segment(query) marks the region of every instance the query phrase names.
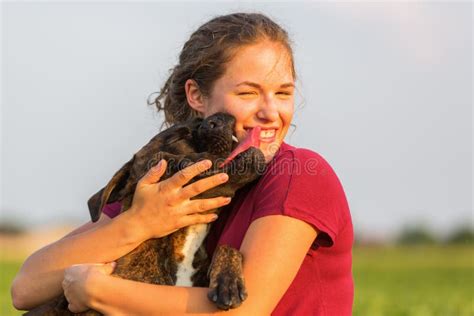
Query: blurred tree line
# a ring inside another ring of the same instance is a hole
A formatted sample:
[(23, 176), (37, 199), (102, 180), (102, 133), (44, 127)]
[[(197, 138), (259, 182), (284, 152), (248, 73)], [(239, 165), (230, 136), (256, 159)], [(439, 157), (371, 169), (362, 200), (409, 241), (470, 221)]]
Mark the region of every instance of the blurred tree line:
[(396, 243), (403, 245), (422, 245), (437, 244), (460, 245), (474, 245), (474, 229), (466, 224), (453, 229), (447, 236), (441, 236), (423, 226), (410, 226), (403, 229), (401, 231), (396, 239)]
[(3, 220), (1, 221), (0, 222), (0, 234), (9, 235), (18, 235), (24, 233), (26, 230), (24, 226), (19, 224), (18, 222), (10, 220)]
[[(409, 225), (403, 228), (395, 238), (394, 243), (402, 245), (439, 245), (443, 244), (450, 245), (474, 245), (474, 228), (471, 223), (467, 224), (461, 225), (451, 230), (451, 232), (447, 235), (441, 235), (421, 224), (417, 225)], [(7, 235), (20, 235), (27, 232), (28, 230), (24, 225), (20, 225), (18, 222), (10, 220), (0, 221), (0, 234)], [(363, 240), (364, 234), (363, 232), (356, 232), (356, 244), (373, 245), (386, 243), (376, 240)]]

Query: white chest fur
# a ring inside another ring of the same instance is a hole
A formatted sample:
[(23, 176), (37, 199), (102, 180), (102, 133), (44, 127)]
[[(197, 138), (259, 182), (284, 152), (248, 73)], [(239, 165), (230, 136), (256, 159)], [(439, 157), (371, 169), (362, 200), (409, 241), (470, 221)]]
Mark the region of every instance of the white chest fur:
[(188, 227), (186, 238), (184, 245), (181, 251), (185, 259), (178, 265), (176, 285), (179, 286), (192, 286), (191, 276), (196, 272), (192, 265), (195, 255), (197, 251), (201, 245), (208, 232), (209, 224), (196, 224)]

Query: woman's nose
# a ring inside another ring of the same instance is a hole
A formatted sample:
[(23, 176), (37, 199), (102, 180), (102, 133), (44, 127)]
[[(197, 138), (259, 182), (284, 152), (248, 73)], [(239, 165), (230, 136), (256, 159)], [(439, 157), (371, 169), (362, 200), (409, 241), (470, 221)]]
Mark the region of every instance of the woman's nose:
[(265, 99), (260, 105), (259, 110), (257, 113), (257, 117), (262, 120), (269, 121), (275, 121), (277, 120), (279, 116), (277, 107), (274, 100), (270, 98)]

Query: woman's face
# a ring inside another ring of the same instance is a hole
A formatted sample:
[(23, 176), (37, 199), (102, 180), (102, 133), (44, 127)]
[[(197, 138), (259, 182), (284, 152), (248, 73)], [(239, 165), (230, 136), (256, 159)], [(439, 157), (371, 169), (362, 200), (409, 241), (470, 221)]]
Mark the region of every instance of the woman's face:
[(286, 49), (278, 43), (265, 41), (260, 43), (240, 48), (233, 59), (228, 63), (225, 74), (216, 81), (210, 96), (203, 101), (203, 113), (205, 117), (217, 112), (225, 112), (233, 115), (236, 119), (235, 132), (240, 142), (245, 138), (249, 130), (257, 126), (261, 126), (260, 141), (260, 147), (267, 162), (271, 160), (285, 138), (293, 116), (294, 108), (294, 79), (292, 73), (291, 60)]

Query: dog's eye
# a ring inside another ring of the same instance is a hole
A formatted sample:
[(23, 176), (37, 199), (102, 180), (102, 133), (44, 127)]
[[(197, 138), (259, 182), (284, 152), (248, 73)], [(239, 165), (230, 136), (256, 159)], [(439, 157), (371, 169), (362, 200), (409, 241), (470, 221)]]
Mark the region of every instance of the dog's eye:
[(212, 127), (212, 129), (216, 127), (216, 124), (214, 122), (210, 122), (209, 125), (211, 129)]

